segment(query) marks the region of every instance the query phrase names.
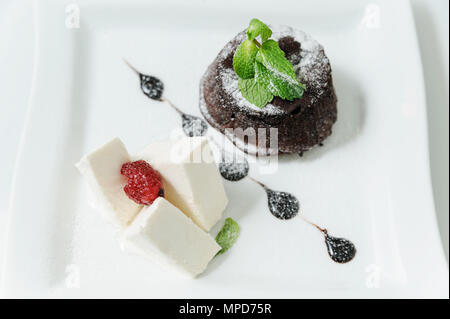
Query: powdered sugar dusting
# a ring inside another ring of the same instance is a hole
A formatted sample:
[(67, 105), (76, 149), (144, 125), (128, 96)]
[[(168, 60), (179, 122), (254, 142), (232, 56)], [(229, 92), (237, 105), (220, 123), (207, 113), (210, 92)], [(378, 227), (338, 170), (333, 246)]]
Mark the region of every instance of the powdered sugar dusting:
[(320, 96), (328, 84), (327, 77), (331, 70), (330, 64), (322, 46), (308, 34), (302, 31), (286, 26), (278, 26), (273, 36), (277, 40), (283, 37), (291, 36), (292, 37), (301, 44), (300, 57), (291, 56), (290, 59), (298, 78), (300, 82), (306, 85), (307, 89), (314, 91), (315, 95)]

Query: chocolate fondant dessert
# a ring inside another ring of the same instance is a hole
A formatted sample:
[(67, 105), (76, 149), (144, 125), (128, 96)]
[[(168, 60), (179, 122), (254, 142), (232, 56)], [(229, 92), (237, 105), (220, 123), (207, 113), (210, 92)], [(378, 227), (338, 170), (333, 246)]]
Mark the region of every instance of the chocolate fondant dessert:
[[(238, 77), (233, 68), (233, 56), (238, 46), (246, 37), (246, 32), (242, 31), (223, 48), (213, 62), (208, 68), (200, 83), (200, 108), (201, 112), (210, 125), (217, 129), (233, 141), (238, 148), (250, 154), (256, 154), (265, 148), (266, 154), (283, 153), (302, 153), (321, 143), (324, 139), (330, 135), (332, 127), (337, 118), (337, 98), (335, 94), (332, 80), (330, 64), (322, 46), (309, 35), (301, 31), (288, 27), (272, 27), (273, 32), (272, 37), (284, 52), (286, 57), (292, 65), (299, 81), (306, 86), (303, 97), (289, 101), (276, 97), (264, 107), (260, 108), (246, 100), (242, 95), (238, 87)], [(252, 127), (257, 133), (257, 146), (252, 144), (252, 139), (247, 137), (243, 140), (226, 128), (234, 129), (239, 128), (245, 130)], [(270, 145), (270, 128), (278, 128), (278, 149)], [(264, 128), (266, 133), (262, 135), (258, 133), (258, 128)]]

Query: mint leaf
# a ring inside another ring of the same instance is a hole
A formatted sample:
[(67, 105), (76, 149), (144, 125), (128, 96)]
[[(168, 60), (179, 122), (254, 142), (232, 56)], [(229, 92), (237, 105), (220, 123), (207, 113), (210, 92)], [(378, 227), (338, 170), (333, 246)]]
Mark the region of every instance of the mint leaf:
[(296, 80), (296, 75), (293, 68), (292, 64), (285, 58), (285, 53), (279, 47), (278, 43), (273, 40), (269, 40), (264, 42), (256, 56), (256, 60), (264, 65), (268, 69), (274, 72), (284, 73), (285, 74)]
[(267, 90), (265, 85), (259, 83), (253, 78), (249, 79), (239, 79), (238, 86), (242, 95), (246, 99), (251, 103), (261, 108), (263, 107), (273, 99), (273, 95)]
[(247, 30), (247, 33), (248, 39), (252, 40), (256, 38), (256, 37), (260, 35), (261, 37), (262, 42), (264, 42), (268, 40), (272, 34), (272, 32), (269, 27), (259, 20), (254, 18), (250, 21), (249, 26)]
[(247, 39), (240, 44), (237, 49), (233, 57), (233, 67), (236, 73), (240, 78), (245, 79), (254, 78), (254, 66), (256, 55), (259, 49), (253, 41)]
[(302, 97), (304, 92), (304, 88), (297, 80), (286, 74), (273, 69), (272, 70), (265, 67), (264, 65), (257, 61), (255, 64), (255, 80), (257, 84), (265, 89), (264, 91), (269, 91), (272, 95), (281, 97), (283, 99), (291, 101), (294, 99)]
[(240, 228), (236, 221), (235, 222), (232, 218), (228, 217), (225, 221), (224, 225), (216, 237), (216, 241), (222, 248), (216, 255), (216, 256), (224, 253), (230, 248), (231, 248), (236, 241), (239, 236), (240, 232)]
[(305, 87), (297, 81), (296, 75), (292, 65), (285, 57), (285, 53), (280, 49), (278, 43), (273, 40), (268, 40), (262, 44), (262, 45), (256, 56), (255, 73), (255, 77), (257, 82), (265, 86), (273, 95), (281, 97), (282, 99), (291, 100), (302, 97)]

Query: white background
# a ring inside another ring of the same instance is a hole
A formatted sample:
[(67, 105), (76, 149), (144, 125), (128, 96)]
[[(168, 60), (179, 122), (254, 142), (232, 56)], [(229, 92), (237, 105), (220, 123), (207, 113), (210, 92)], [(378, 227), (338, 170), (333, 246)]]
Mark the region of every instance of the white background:
[[(6, 216), (15, 162), (29, 96), (33, 70), (33, 61), (35, 40), (33, 26), (33, 15), (32, 0), (0, 0), (0, 143), (1, 147), (0, 158), (0, 258)], [(447, 258), (449, 254), (449, 108), (448, 78), (449, 44), (448, 40), (449, 20), (449, 2), (445, 0), (412, 0), (413, 8), (423, 63), (427, 97), (431, 172), (436, 209), (441, 235)], [(13, 100), (15, 104), (8, 104)]]

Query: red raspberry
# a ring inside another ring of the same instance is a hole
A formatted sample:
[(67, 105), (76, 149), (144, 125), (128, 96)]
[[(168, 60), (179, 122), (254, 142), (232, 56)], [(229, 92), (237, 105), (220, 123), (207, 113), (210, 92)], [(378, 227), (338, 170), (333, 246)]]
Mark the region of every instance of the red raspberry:
[(152, 204), (155, 199), (160, 196), (164, 197), (164, 192), (161, 177), (159, 173), (151, 167), (148, 163), (143, 160), (132, 162), (123, 163), (121, 170), (121, 174), (128, 178), (128, 182), (124, 189), (125, 192), (129, 198), (139, 204), (146, 205)]

